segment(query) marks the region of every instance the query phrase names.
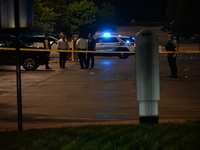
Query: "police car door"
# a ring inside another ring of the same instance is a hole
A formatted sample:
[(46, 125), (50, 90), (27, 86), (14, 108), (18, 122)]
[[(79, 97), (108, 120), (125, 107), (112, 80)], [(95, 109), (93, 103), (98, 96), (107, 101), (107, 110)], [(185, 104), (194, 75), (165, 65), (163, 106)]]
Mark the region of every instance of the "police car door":
[(96, 46), (96, 51), (105, 52), (110, 52), (115, 51), (116, 47), (121, 45), (120, 44), (120, 43), (116, 37), (104, 36), (106, 37), (101, 37), (97, 38), (96, 43), (97, 41)]

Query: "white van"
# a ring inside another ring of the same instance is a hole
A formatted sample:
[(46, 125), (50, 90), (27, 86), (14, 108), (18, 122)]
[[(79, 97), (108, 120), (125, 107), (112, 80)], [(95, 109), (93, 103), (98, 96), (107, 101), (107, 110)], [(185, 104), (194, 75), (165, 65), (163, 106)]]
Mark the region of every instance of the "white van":
[[(45, 36), (43, 35), (35, 35), (37, 36), (33, 36), (22, 39), (23, 42), (29, 45), (36, 47), (44, 47), (44, 42), (43, 44)], [(52, 36), (49, 36), (49, 40), (51, 45), (52, 43), (51, 50), (57, 50), (57, 43), (58, 39)], [(50, 57), (59, 57), (59, 53), (55, 51), (53, 51), (50, 53)], [(71, 49), (71, 41), (68, 41), (70, 47)]]

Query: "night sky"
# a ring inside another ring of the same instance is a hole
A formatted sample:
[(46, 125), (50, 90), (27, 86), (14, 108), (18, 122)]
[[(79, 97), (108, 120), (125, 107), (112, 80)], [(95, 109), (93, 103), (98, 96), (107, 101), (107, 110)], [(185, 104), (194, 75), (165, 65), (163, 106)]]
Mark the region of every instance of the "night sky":
[(168, 0), (123, 0), (93, 0), (93, 2), (100, 6), (100, 4), (104, 2), (108, 2), (114, 5), (116, 9), (117, 13), (117, 19), (127, 21), (133, 19), (136, 21), (149, 21), (156, 22), (163, 21), (167, 21), (166, 14), (166, 8)]

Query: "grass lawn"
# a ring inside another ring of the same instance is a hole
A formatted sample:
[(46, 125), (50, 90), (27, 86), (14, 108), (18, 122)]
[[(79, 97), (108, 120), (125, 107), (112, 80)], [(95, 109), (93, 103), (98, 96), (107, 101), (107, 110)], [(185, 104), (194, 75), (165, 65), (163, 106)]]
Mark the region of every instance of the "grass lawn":
[(70, 127), (61, 128), (45, 129), (35, 129), (24, 131), (10, 131), (0, 132), (0, 150), (196, 150), (200, 149), (200, 124), (196, 123), (185, 123), (181, 124), (175, 123), (166, 123), (162, 124), (147, 124), (125, 125), (102, 125), (92, 126)]

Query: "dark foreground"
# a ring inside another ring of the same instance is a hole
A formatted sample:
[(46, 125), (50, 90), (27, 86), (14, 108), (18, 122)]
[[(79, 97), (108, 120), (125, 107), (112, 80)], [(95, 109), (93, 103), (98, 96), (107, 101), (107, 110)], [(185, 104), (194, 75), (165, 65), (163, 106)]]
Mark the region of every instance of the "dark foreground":
[(0, 149), (7, 150), (13, 149), (18, 150), (26, 149), (33, 150), (37, 149), (40, 150), (48, 150), (52, 149), (65, 150), (75, 150), (79, 149), (84, 150), (123, 150), (162, 150), (192, 150), (199, 149), (200, 145), (199, 138), (200, 140), (200, 127), (199, 123), (187, 123), (181, 124), (171, 123), (163, 124), (153, 124), (149, 125), (145, 124), (129, 125), (102, 125), (92, 126), (70, 127), (63, 128), (45, 129), (34, 129), (21, 132), (19, 131), (9, 131), (0, 133)]

